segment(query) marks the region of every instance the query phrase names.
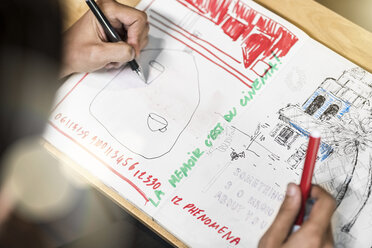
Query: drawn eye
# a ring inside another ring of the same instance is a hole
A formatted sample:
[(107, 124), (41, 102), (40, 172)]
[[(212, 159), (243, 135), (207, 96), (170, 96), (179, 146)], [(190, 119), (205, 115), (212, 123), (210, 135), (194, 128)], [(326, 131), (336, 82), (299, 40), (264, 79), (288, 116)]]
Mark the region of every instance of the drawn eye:
[(154, 60), (152, 60), (149, 62), (150, 68), (151, 66), (154, 70), (155, 69), (160, 72), (164, 72), (165, 71), (165, 67), (161, 64), (158, 62)]
[(149, 70), (147, 78), (147, 84), (150, 84), (155, 80), (163, 73), (165, 72), (165, 66), (161, 64), (155, 60), (150, 60), (149, 63)]
[(156, 132), (156, 131), (165, 132), (167, 129), (168, 123), (166, 119), (154, 113), (150, 113), (148, 116), (147, 121), (148, 126), (151, 131)]

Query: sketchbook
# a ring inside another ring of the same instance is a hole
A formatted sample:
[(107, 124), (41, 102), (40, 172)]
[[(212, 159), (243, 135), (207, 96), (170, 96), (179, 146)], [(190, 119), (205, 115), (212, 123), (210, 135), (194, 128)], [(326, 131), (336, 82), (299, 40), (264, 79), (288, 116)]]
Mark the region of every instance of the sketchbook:
[(246, 0), (144, 0), (136, 7), (147, 12), (150, 25), (150, 40), (139, 59), (148, 82), (142, 83), (129, 68), (74, 75), (59, 89), (44, 136), (46, 140), (161, 225), (187, 245), (193, 247), (256, 247), (260, 238), (274, 219), (285, 194), (286, 186), (289, 182), (299, 183), (310, 130), (315, 128), (321, 131), (322, 139), (313, 181), (323, 187), (337, 199), (337, 206), (332, 223), (336, 247), (372, 247), (372, 217), (372, 104), (372, 75), (312, 39), (295, 26), (253, 2)]

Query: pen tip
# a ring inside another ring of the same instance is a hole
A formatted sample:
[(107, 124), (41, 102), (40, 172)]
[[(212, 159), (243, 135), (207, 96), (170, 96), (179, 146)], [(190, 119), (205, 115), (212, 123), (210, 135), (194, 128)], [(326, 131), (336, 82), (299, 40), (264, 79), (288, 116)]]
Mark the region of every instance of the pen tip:
[(135, 71), (136, 73), (142, 81), (146, 84), (147, 84), (147, 81), (143, 74), (141, 69), (139, 68), (138, 67)]

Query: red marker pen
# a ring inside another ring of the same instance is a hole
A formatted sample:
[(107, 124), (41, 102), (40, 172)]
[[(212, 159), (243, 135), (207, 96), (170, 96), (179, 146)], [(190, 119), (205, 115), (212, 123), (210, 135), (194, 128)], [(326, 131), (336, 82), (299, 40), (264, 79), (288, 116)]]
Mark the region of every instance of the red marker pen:
[(300, 185), (302, 199), (301, 197), (301, 208), (296, 220), (292, 232), (298, 230), (302, 223), (304, 218), (306, 203), (310, 193), (311, 187), (312, 178), (316, 160), (319, 147), (320, 143), (320, 134), (317, 130), (310, 133), (308, 148), (303, 169)]

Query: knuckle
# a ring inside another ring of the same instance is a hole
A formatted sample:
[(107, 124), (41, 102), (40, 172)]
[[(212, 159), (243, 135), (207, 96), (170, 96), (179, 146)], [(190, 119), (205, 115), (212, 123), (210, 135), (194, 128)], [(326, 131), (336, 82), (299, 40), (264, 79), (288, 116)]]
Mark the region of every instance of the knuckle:
[(102, 50), (103, 50), (101, 46), (97, 45), (93, 45), (90, 50), (90, 60), (93, 61), (99, 61), (102, 56)]
[(314, 193), (318, 196), (317, 198), (323, 202), (325, 206), (326, 206), (330, 209), (334, 210), (336, 206), (336, 202), (333, 196), (331, 195), (326, 191), (322, 188), (318, 186), (314, 186)]
[(324, 192), (324, 190), (320, 187), (317, 185), (312, 185), (311, 194), (315, 196), (316, 197), (323, 194)]
[(145, 25), (147, 22), (147, 14), (144, 12), (139, 10), (135, 10), (137, 11), (133, 13), (133, 17), (135, 18), (137, 23), (142, 26), (146, 26)]
[(115, 12), (115, 6), (112, 6), (114, 5), (110, 2), (105, 1), (101, 1), (96, 3), (98, 3), (98, 4), (102, 9), (104, 11), (108, 14), (112, 14), (113, 12), (114, 10)]
[(317, 225), (313, 224), (312, 224), (310, 225), (309, 225), (307, 230), (308, 230), (309, 241), (312, 245), (309, 247), (321, 247), (321, 246), (325, 233), (322, 232)]
[(144, 23), (147, 23), (148, 17), (146, 13), (142, 11), (139, 11), (139, 14), (138, 19), (142, 20)]
[(319, 234), (319, 227), (313, 222), (311, 222), (310, 220), (305, 224), (307, 224), (307, 228), (308, 232), (311, 236), (318, 236)]
[(116, 69), (120, 68), (124, 63), (116, 63), (115, 66)]
[(319, 197), (324, 197), (329, 195), (329, 193), (323, 189), (323, 188), (318, 185), (314, 185), (312, 186), (315, 194), (321, 196)]
[[(132, 51), (132, 47), (128, 45), (124, 45), (126, 46), (123, 46), (123, 52), (126, 54), (131, 55)], [(129, 55), (128, 57), (130, 57)]]
[(308, 241), (309, 243), (309, 247), (317, 248), (321, 248), (322, 244), (322, 238), (318, 235), (314, 235), (310, 237)]

